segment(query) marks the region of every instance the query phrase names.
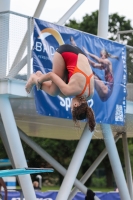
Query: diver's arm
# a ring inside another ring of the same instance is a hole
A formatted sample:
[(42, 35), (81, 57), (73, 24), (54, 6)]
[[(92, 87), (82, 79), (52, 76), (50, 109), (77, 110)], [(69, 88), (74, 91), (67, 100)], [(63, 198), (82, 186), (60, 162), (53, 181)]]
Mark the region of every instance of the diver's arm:
[[(58, 87), (61, 92), (64, 96), (71, 96), (79, 94), (81, 91), (81, 89), (78, 84), (75, 84), (74, 81), (69, 82), (69, 84), (67, 84), (57, 75), (53, 72), (50, 72), (46, 74), (41, 76), (38, 80), (39, 83), (42, 83), (42, 89), (45, 91), (49, 94), (51, 95), (54, 94), (54, 90), (53, 86), (56, 87), (54, 86)], [(46, 84), (48, 80), (48, 82), (51, 81), (51, 85), (49, 85), (49, 89), (46, 91), (45, 88), (45, 82)]]

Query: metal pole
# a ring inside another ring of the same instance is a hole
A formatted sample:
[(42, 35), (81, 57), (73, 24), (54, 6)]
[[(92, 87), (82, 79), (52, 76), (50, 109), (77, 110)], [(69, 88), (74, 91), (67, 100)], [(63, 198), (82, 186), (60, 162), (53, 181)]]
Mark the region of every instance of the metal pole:
[(10, 10), (10, 0), (3, 0), (5, 1), (1, 0), (0, 1), (0, 12), (1, 12), (5, 11)]
[[(12, 109), (10, 103), (9, 98), (5, 95), (0, 95), (0, 110), (1, 116), (6, 133), (7, 138), (10, 148), (11, 152), (15, 167), (18, 168), (22, 168), (27, 167), (27, 165), (23, 150), (21, 142), (19, 136), (15, 121)], [(26, 200), (30, 199), (35, 200), (36, 198), (35, 194), (31, 180), (30, 175), (24, 175), (19, 177), (20, 179), (20, 183)]]
[(59, 25), (63, 25), (70, 17), (77, 9), (85, 0), (79, 0), (67, 11), (57, 23)]
[(32, 31), (31, 26), (32, 28), (31, 24), (32, 22), (31, 18), (28, 18), (27, 21), (27, 81), (29, 79), (31, 72), (31, 35)]
[(56, 198), (56, 200), (67, 200), (70, 193), (72, 187), (74, 183), (74, 181), (76, 177), (83, 160), (84, 156), (86, 152), (92, 137), (93, 133), (94, 132), (90, 132), (89, 129), (89, 128), (87, 123), (84, 129), (83, 133), (80, 139), (77, 147), (70, 164), (67, 171), (66, 175), (61, 186)]
[(106, 147), (112, 168), (114, 175), (117, 186), (119, 190), (119, 195), (120, 193), (121, 200), (131, 200), (127, 186), (124, 175), (120, 161), (119, 157), (115, 143), (111, 129), (110, 125), (108, 124), (101, 124), (102, 131)]
[(131, 199), (132, 200), (133, 200), (133, 188), (132, 173), (131, 169), (130, 158), (128, 149), (127, 138), (126, 133), (123, 133), (122, 135), (123, 147), (124, 153), (125, 167), (126, 173), (127, 183)]
[[(101, 162), (105, 157), (107, 154), (107, 149), (105, 148), (97, 158), (86, 172), (82, 177), (80, 180), (81, 183), (85, 184), (85, 183), (89, 178)], [(71, 192), (69, 196), (68, 200), (72, 200), (74, 196), (75, 196), (78, 191), (78, 188), (75, 187)], [(115, 142), (117, 142), (120, 137), (121, 134), (117, 134), (115, 137)]]
[(108, 34), (108, 20), (109, 0), (100, 0), (99, 9), (98, 24), (98, 36), (105, 38), (107, 38)]
[[(1, 120), (0, 121), (0, 136), (4, 145), (6, 151), (9, 159), (10, 159), (11, 163), (13, 168), (15, 168), (15, 166), (11, 151), (8, 139), (7, 138), (6, 132), (5, 131), (4, 126)], [(20, 176), (17, 176), (17, 178), (19, 182), (19, 183), (21, 186), (20, 182), (20, 178), (19, 180)]]
[(120, 42), (120, 35), (121, 34), (117, 33), (117, 42)]
[[(64, 176), (66, 175), (67, 170), (59, 163), (51, 156), (43, 149), (37, 144), (28, 137), (22, 130), (18, 128), (20, 136), (21, 139), (27, 144), (36, 152), (44, 159), (54, 167), (54, 169), (55, 169), (61, 174)], [(85, 195), (87, 190), (87, 187), (84, 186), (81, 182), (76, 179), (74, 183), (76, 187), (80, 189), (80, 191), (82, 191)]]
[[(111, 130), (110, 125), (106, 124), (102, 124), (101, 126), (103, 131), (103, 134), (105, 142), (109, 157), (112, 168), (119, 191), (121, 198), (121, 200), (131, 200), (130, 197), (124, 175), (118, 154)], [(100, 0), (99, 14), (98, 21), (98, 36), (102, 37), (106, 39), (108, 34), (108, 14), (109, 0)]]
[(118, 31), (119, 34), (132, 33), (133, 31), (133, 30), (127, 30), (123, 31)]
[(39, 18), (42, 12), (47, 0), (40, 0), (36, 10), (33, 16), (36, 18)]

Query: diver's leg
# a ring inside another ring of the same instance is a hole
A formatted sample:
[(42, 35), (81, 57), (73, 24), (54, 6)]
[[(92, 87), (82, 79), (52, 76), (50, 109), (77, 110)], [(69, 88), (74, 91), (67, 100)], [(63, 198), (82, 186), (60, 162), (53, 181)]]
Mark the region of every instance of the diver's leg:
[[(40, 89), (44, 91), (49, 94), (49, 95), (54, 96), (58, 95), (59, 91), (58, 87), (53, 83), (51, 82), (53, 81), (48, 81), (41, 83), (41, 87)], [(40, 78), (44, 78), (45, 76), (46, 75), (39, 73), (35, 73), (37, 74), (32, 74), (29, 79), (25, 87), (25, 88), (28, 94), (29, 93), (30, 93), (33, 86), (36, 85), (38, 89), (38, 79)]]
[[(62, 57), (57, 51), (54, 55), (53, 61), (52, 72), (53, 72), (57, 75), (62, 79), (64, 80), (65, 75), (66, 71), (64, 59)], [(41, 83), (45, 81), (46, 81), (47, 75), (48, 74), (44, 74), (41, 76), (40, 77), (38, 80), (40, 84)]]
[[(41, 86), (41, 89), (50, 94), (53, 96), (55, 96), (59, 94), (60, 92), (59, 88), (51, 81), (46, 81), (47, 79), (48, 74), (42, 74), (38, 79), (37, 87), (39, 90)], [(57, 75), (63, 80), (66, 82), (66, 79), (67, 73), (64, 60), (61, 55), (57, 52), (56, 52), (53, 59), (53, 63), (52, 72), (53, 72)]]

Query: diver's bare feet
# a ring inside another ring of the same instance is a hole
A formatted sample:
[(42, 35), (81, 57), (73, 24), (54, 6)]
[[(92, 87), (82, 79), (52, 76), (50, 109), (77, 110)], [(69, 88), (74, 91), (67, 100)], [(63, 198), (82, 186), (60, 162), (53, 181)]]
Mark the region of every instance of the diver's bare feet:
[(44, 74), (40, 71), (37, 71), (36, 74), (36, 75), (40, 77)]
[(26, 89), (27, 93), (30, 93), (32, 88), (35, 84), (35, 76), (37, 75), (33, 74), (32, 74), (29, 79), (25, 87), (25, 91)]

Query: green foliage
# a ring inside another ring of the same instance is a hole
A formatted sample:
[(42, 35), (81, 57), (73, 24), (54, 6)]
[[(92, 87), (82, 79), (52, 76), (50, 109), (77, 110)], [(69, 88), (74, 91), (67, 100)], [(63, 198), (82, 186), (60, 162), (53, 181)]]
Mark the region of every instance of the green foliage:
[[(109, 19), (108, 34), (108, 39), (115, 41), (117, 41), (117, 33), (118, 31), (133, 30), (133, 28), (130, 20), (126, 20), (124, 16), (120, 16), (116, 13), (109, 15)], [(97, 35), (98, 19), (98, 11), (94, 11), (96, 12), (92, 12), (91, 15), (86, 14), (81, 22), (76, 22), (76, 20), (70, 20), (68, 24), (65, 25), (74, 29), (80, 30), (94, 35)], [(133, 45), (133, 37), (131, 33), (127, 33), (125, 34), (121, 34), (121, 39), (122, 43), (130, 45)]]
[(70, 20), (68, 25), (67, 23), (66, 26), (71, 27), (74, 29), (80, 30), (80, 24), (78, 23), (77, 22), (74, 18), (73, 20)]
[(98, 11), (96, 11), (91, 13), (93, 14), (91, 15), (86, 14), (83, 18), (83, 21), (78, 23), (78, 22), (75, 21), (77, 20), (70, 20), (68, 24), (65, 25), (74, 29), (80, 30), (84, 32), (90, 33), (96, 35), (97, 33), (98, 16)]
[(106, 177), (105, 176), (100, 178), (98, 178), (95, 176), (92, 177), (91, 187), (103, 188), (106, 187), (107, 183), (106, 182)]
[(3, 159), (8, 158), (6, 151), (1, 139), (0, 140), (0, 159)]
[[(130, 20), (126, 20), (124, 16), (120, 16), (116, 13), (112, 14), (109, 17), (109, 26), (108, 31), (111, 35), (112, 36), (108, 38), (115, 41), (117, 40), (117, 32), (120, 31), (130, 30), (132, 29), (131, 22)], [(126, 44), (130, 39), (131, 34), (122, 34), (121, 36), (121, 40)]]
[(131, 165), (132, 173), (133, 175), (133, 138), (129, 138), (131, 139), (128, 139), (129, 145), (128, 146), (130, 158)]

